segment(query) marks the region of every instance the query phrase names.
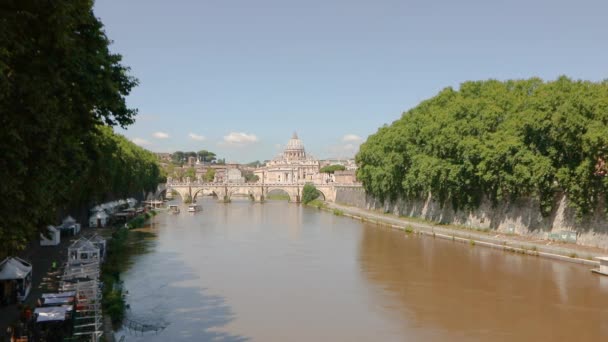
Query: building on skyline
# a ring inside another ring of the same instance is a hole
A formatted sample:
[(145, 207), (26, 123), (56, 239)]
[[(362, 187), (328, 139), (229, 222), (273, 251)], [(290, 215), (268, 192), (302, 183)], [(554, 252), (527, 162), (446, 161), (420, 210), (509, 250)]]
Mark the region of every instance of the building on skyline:
[(257, 168), (253, 173), (259, 177), (259, 182), (268, 183), (289, 183), (293, 184), (311, 182), (317, 182), (321, 181), (319, 172), (320, 168), (320, 163), (311, 155), (306, 153), (303, 143), (298, 137), (296, 132), (289, 141), (283, 152), (273, 159), (267, 162), (263, 167)]

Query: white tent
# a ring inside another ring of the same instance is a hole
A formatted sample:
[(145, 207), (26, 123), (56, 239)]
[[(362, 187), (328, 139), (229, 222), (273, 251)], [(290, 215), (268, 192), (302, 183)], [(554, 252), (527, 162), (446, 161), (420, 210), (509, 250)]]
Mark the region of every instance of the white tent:
[(48, 234), (49, 238), (47, 238), (44, 233), (43, 235), (41, 232), (41, 236), (40, 245), (43, 246), (55, 246), (59, 244), (60, 242), (60, 232), (54, 227), (50, 225), (47, 228), (49, 232)]
[(99, 249), (99, 253), (101, 260), (105, 260), (106, 244), (106, 239), (98, 235), (95, 235), (88, 239), (93, 245)]
[[(104, 227), (107, 225), (109, 216), (104, 210), (92, 214), (89, 220), (89, 226), (92, 227), (97, 227), (97, 228)], [(98, 222), (99, 220), (100, 226), (101, 227), (98, 227)]]
[(126, 200), (128, 201), (127, 202), (130, 208), (134, 208), (137, 203), (137, 200), (133, 199), (135, 198), (130, 198)]
[(69, 308), (60, 306), (58, 307), (48, 307), (36, 308), (34, 313), (36, 317), (36, 322), (63, 321), (65, 321), (67, 313), (69, 312)]
[(81, 238), (68, 247), (68, 264), (83, 264), (95, 262), (98, 263), (100, 258), (100, 253), (99, 248), (95, 246), (92, 242), (84, 238)]
[(9, 285), (14, 284), (13, 290), (17, 292), (18, 299), (22, 301), (27, 297), (31, 289), (32, 273), (32, 265), (24, 260), (17, 257), (9, 257), (0, 262), (0, 282), (8, 283)]
[(70, 216), (67, 216), (63, 221), (61, 226), (59, 226), (60, 230), (62, 230), (69, 231), (72, 235), (76, 235), (80, 230), (80, 224), (78, 224), (74, 218)]
[(69, 214), (65, 219), (64, 217), (62, 224), (65, 226), (69, 226), (76, 223), (76, 220), (72, 217)]

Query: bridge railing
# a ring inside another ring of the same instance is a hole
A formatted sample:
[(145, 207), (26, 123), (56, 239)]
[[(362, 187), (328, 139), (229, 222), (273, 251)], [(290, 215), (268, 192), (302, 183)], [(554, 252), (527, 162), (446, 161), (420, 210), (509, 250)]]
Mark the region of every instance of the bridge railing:
[[(166, 183), (166, 187), (177, 186), (189, 186), (226, 187), (261, 187), (259, 186), (271, 187), (275, 186), (280, 187), (290, 187), (303, 186), (307, 183), (224, 183), (216, 182), (218, 183), (208, 182), (198, 182), (176, 182)], [(331, 183), (309, 183), (315, 186), (321, 187), (322, 186), (352, 186), (354, 187), (361, 186), (361, 184), (343, 183), (329, 182)]]

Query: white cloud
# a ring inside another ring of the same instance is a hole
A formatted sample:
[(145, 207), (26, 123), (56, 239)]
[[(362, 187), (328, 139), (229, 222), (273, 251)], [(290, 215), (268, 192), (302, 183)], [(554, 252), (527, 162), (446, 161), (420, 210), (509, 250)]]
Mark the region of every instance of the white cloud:
[(342, 139), (343, 142), (358, 142), (362, 140), (363, 139), (359, 136), (354, 134), (346, 134)]
[(196, 133), (189, 133), (188, 135), (190, 139), (197, 141), (204, 141), (206, 138), (204, 136), (195, 134)]
[(169, 134), (168, 134), (164, 132), (155, 132), (154, 134), (153, 132), (153, 137), (159, 139), (165, 139), (169, 138)]
[(150, 145), (150, 143), (149, 141), (142, 138), (140, 138), (136, 137), (136, 138), (131, 139), (133, 143), (134, 143), (141, 146), (146, 146)]
[(239, 146), (243, 146), (257, 142), (258, 140), (257, 136), (253, 134), (249, 134), (241, 132), (232, 132), (227, 135), (223, 137), (223, 141), (222, 144), (226, 145)]

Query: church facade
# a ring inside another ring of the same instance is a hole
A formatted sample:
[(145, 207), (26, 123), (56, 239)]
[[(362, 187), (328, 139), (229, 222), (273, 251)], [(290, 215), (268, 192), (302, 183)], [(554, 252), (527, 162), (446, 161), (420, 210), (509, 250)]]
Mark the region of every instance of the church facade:
[(289, 141), (283, 152), (269, 162), (263, 167), (256, 169), (253, 173), (259, 177), (259, 183), (277, 183), (300, 184), (308, 182), (320, 182), (322, 177), (319, 172), (320, 168), (320, 162), (306, 152), (303, 144), (295, 132)]

